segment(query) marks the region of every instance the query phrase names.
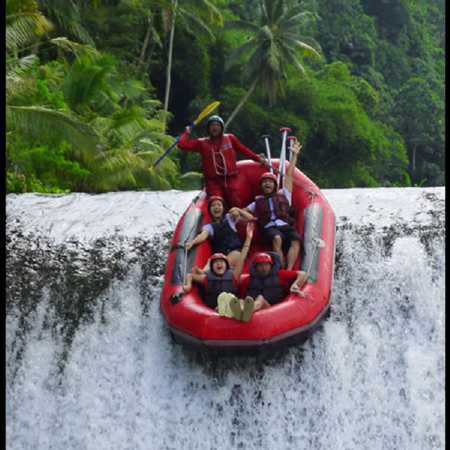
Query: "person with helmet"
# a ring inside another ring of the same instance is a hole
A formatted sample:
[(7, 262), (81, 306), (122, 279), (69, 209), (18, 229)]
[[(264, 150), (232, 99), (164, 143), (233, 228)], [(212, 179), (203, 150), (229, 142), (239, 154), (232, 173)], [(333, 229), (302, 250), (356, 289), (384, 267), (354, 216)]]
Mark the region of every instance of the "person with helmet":
[(250, 275), (246, 282), (247, 285), (242, 287), (247, 296), (246, 298), (250, 298), (254, 300), (253, 312), (267, 308), (280, 302), (287, 293), (288, 285), (290, 292), (301, 294), (301, 289), (307, 280), (307, 276), (306, 272), (281, 269), (281, 262), (276, 252), (262, 252), (256, 254), (253, 258), (249, 271)]
[(212, 219), (212, 222), (204, 225), (201, 232), (191, 241), (188, 241), (185, 245), (188, 252), (194, 246), (199, 244), (209, 239), (211, 243), (213, 253), (222, 253), (226, 255), (231, 268), (234, 268), (239, 259), (242, 243), (236, 228), (237, 222), (243, 218), (251, 218), (251, 214), (245, 213), (237, 207), (232, 208), (228, 213), (225, 213), (225, 202), (223, 198), (219, 196), (211, 196), (208, 200), (208, 211)]
[(205, 272), (195, 266), (186, 278), (186, 283), (183, 287), (183, 292), (186, 293), (192, 289), (192, 283), (195, 282), (201, 285), (203, 289), (203, 299), (206, 305), (218, 311), (220, 315), (231, 317), (246, 321), (250, 317), (253, 306), (253, 301), (247, 303), (242, 310), (238, 297), (237, 299), (239, 278), (242, 272), (244, 265), (250, 246), (253, 235), (254, 227), (254, 223), (248, 223), (246, 230), (246, 238), (240, 256), (234, 269), (231, 268), (226, 255), (222, 253), (215, 253), (210, 257), (209, 262), (210, 269)]
[(208, 118), (206, 126), (208, 137), (196, 139), (190, 139), (191, 128), (187, 126), (185, 131), (180, 137), (178, 147), (184, 151), (192, 151), (200, 153), (202, 161), (202, 169), (205, 181), (205, 188), (208, 196), (220, 196), (224, 198), (229, 206), (242, 206), (238, 189), (238, 172), (236, 162), (236, 151), (250, 159), (263, 163), (265, 163), (265, 158), (256, 154), (240, 142), (238, 138), (234, 135), (229, 133), (224, 134), (224, 121), (219, 115), (213, 115)]
[[(296, 140), (293, 144), (291, 151), (292, 155), (288, 170), (285, 177), (284, 186), (278, 189), (277, 183), (277, 178), (273, 173), (267, 172), (262, 174), (259, 181), (261, 190), (263, 195), (256, 197), (254, 202), (248, 205), (244, 210), (256, 217), (263, 238), (279, 256), (281, 261), (282, 267), (286, 267), (289, 271), (292, 269), (299, 255), (301, 238), (294, 226), (295, 220), (290, 213), (292, 198), (293, 174), (296, 166), (297, 158), (301, 148), (300, 143)], [(283, 247), (288, 248), (287, 257), (287, 265), (285, 262)]]

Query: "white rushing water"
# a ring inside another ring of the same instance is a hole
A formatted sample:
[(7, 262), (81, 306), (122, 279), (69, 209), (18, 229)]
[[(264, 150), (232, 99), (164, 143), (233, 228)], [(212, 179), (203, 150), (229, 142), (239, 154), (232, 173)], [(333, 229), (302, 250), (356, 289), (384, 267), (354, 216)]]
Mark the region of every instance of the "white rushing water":
[(295, 346), (272, 355), (217, 358), (191, 354), (171, 341), (159, 310), (159, 295), (168, 233), (195, 194), (175, 192), (118, 193), (94, 196), (75, 194), (59, 197), (31, 195), (7, 196), (8, 262), (6, 336), (6, 440), (8, 449), (292, 449), (444, 449), (444, 283), (444, 188), (415, 189), (356, 189), (323, 191), (336, 212), (338, 230), (336, 271), (330, 318), (301, 348)]

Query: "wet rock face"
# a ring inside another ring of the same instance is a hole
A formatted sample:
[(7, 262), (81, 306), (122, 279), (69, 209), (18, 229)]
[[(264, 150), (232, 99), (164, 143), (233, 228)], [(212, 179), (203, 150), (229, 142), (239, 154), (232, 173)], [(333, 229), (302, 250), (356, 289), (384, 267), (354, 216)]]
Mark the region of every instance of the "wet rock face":
[(17, 316), (16, 338), (13, 343), (15, 357), (20, 360), (29, 332), (33, 325), (36, 310), (45, 298), (47, 305), (47, 313), (42, 326), (63, 339), (64, 347), (61, 355), (60, 368), (62, 369), (79, 324), (94, 321), (94, 313), (108, 301), (108, 297), (104, 295), (114, 282), (125, 280), (131, 268), (137, 265), (140, 269), (139, 287), (142, 313), (146, 314), (154, 297), (155, 287), (160, 287), (165, 268), (165, 258), (160, 256), (166, 254), (172, 233), (167, 231), (148, 240), (136, 238), (130, 239), (123, 236), (113, 236), (109, 238), (98, 238), (91, 242), (80, 242), (73, 240), (63, 243), (55, 243), (38, 234), (23, 235), (20, 224), (15, 229), (10, 228), (6, 242), (7, 249), (6, 266), (6, 312)]

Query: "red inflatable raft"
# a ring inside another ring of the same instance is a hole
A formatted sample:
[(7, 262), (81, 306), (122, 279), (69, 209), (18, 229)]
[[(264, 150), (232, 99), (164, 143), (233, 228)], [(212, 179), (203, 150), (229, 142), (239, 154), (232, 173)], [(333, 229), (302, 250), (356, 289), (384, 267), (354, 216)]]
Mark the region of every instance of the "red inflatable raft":
[[(220, 316), (213, 310), (204, 304), (197, 287), (182, 297), (175, 295), (181, 291), (185, 273), (190, 272), (193, 266), (203, 267), (211, 254), (211, 247), (208, 241), (192, 248), (190, 252), (185, 252), (183, 245), (187, 240), (193, 239), (210, 220), (207, 210), (206, 196), (204, 192), (195, 198), (179, 221), (173, 236), (165, 273), (164, 283), (161, 295), (161, 309), (173, 336), (179, 342), (202, 348), (258, 348), (279, 345), (294, 341), (303, 341), (309, 334), (329, 312), (331, 291), (333, 279), (335, 251), (335, 215), (329, 204), (317, 186), (299, 170), (295, 168), (293, 186), (292, 205), (296, 213), (296, 228), (303, 238), (301, 254), (296, 267), (309, 273), (308, 282), (302, 287), (302, 295), (288, 293), (282, 302), (267, 309), (255, 312), (248, 323)], [(244, 204), (250, 204), (259, 193), (258, 179), (265, 170), (261, 165), (252, 161), (246, 160), (238, 162), (240, 190)], [(248, 276), (248, 265), (253, 253), (263, 250), (259, 235), (256, 231), (241, 279), (242, 285), (246, 285), (245, 280)], [(241, 226), (238, 230), (245, 238), (245, 228)], [(273, 166), (277, 169), (279, 160), (272, 160)]]

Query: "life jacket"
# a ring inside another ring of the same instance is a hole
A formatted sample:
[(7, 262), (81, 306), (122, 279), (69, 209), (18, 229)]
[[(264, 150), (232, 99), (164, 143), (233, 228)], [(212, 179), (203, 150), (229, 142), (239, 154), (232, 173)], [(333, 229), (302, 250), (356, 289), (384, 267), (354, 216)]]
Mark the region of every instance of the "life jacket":
[(257, 275), (256, 269), (253, 263), (249, 271), (250, 275), (247, 291), (247, 295), (251, 296), (254, 300), (258, 295), (262, 295), (270, 304), (277, 304), (282, 298), (284, 292), (279, 280), (278, 273), (281, 267), (279, 256), (274, 252), (265, 252), (270, 254), (274, 263), (269, 274), (265, 277), (261, 277)]
[(290, 225), (294, 225), (295, 219), (290, 214), (291, 208), (288, 200), (284, 194), (280, 192), (277, 192), (269, 197), (261, 196), (256, 197), (255, 202), (255, 214), (258, 219), (259, 228), (264, 228), (271, 220), (271, 211), (269, 202), (269, 198), (272, 199), (275, 216)]
[(233, 250), (240, 250), (242, 246), (242, 243), (237, 232), (231, 228), (227, 220), (223, 219), (220, 223), (211, 223), (213, 230), (213, 235), (211, 241), (213, 253), (222, 253), (227, 254)]
[(223, 177), (237, 174), (236, 157), (236, 153), (231, 140), (228, 134), (224, 134), (220, 137), (216, 138), (200, 138), (199, 140), (201, 148), (203, 172), (207, 178), (214, 177)]
[(205, 289), (204, 298), (204, 303), (208, 306), (214, 309), (217, 305), (217, 298), (220, 293), (224, 292), (228, 292), (236, 295), (238, 294), (238, 290), (233, 281), (233, 271), (230, 269), (228, 269), (223, 276), (217, 276), (214, 272), (210, 270), (206, 272), (207, 280), (207, 284)]

